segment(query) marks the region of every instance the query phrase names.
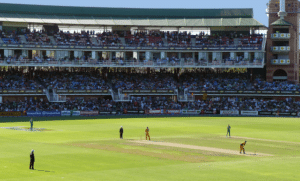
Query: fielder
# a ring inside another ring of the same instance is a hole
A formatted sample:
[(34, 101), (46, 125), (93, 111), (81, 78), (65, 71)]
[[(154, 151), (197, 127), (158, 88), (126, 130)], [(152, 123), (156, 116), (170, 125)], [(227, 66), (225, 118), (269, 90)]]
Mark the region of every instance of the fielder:
[(33, 149), (30, 154), (30, 164), (29, 169), (33, 169), (34, 171), (34, 164), (35, 160), (34, 151)]
[(240, 144), (240, 154), (241, 154), (243, 150), (243, 154), (245, 154), (245, 148), (244, 148), (246, 144), (247, 141), (245, 141), (245, 142)]
[(147, 129), (145, 131), (146, 137), (146, 141), (148, 136), (149, 137), (149, 141), (150, 141), (149, 128), (147, 126)]
[(31, 128), (30, 128), (32, 132), (33, 128), (33, 119), (32, 118), (30, 120)]
[(230, 131), (231, 127), (228, 123), (226, 138), (229, 134), (229, 137), (232, 137), (230, 135)]
[(122, 125), (119, 131), (120, 135), (120, 139), (123, 139), (123, 128)]

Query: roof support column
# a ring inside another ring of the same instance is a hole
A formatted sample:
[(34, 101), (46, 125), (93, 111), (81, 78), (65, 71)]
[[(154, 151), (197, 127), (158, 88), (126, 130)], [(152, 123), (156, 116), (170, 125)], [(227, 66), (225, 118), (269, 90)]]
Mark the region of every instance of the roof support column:
[(236, 52), (230, 52), (230, 59), (232, 60), (236, 60), (237, 54)]
[(28, 50), (22, 50), (22, 56), (24, 57), (28, 57)]
[(139, 52), (135, 51), (133, 53), (133, 57), (135, 60), (139, 60)]
[(222, 60), (222, 52), (213, 52), (212, 57), (213, 61), (218, 60)]
[(145, 59), (148, 60), (152, 60), (152, 53), (148, 51), (146, 51), (145, 54)]
[(245, 60), (249, 60), (249, 52), (244, 52), (244, 58)]
[(198, 52), (198, 60), (204, 59), (202, 60), (208, 60), (208, 53), (206, 52)]
[(92, 59), (96, 60), (97, 58), (98, 60), (98, 52), (94, 51), (92, 51)]
[(160, 59), (165, 59), (166, 57), (166, 52), (161, 52), (160, 57)]

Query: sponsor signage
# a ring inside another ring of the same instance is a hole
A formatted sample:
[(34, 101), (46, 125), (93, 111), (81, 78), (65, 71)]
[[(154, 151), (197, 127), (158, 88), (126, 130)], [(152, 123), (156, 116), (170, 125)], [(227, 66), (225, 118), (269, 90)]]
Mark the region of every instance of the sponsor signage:
[[(128, 110), (127, 109), (126, 114), (139, 114), (139, 111), (137, 110)], [(124, 113), (125, 113), (125, 112), (124, 111)]]
[(39, 117), (43, 116), (47, 117), (52, 116), (61, 116), (61, 112), (59, 111), (29, 111), (28, 113), (27, 111), (27, 116), (32, 117), (30, 116), (35, 117)]
[(59, 111), (42, 111), (42, 116), (61, 116), (61, 112)]
[(157, 94), (174, 94), (174, 90), (122, 90), (122, 93), (138, 94), (146, 93)]
[[(258, 112), (258, 115), (270, 115), (277, 116), (275, 115), (284, 116), (297, 116), (297, 112), (279, 112), (279, 113), (275, 111), (262, 111)], [(298, 115), (299, 117), (299, 112)]]
[(99, 112), (97, 111), (80, 111), (80, 115), (91, 116), (99, 115)]
[(164, 113), (169, 114), (180, 114), (180, 110), (166, 110), (166, 112)]
[(215, 110), (201, 110), (200, 114), (217, 114), (217, 111)]
[(43, 94), (43, 90), (7, 90), (3, 89), (5, 90), (0, 90), (0, 94)]
[(73, 111), (72, 114), (72, 116), (80, 116), (80, 111)]
[(241, 91), (243, 90), (237, 91), (209, 91), (193, 90), (189, 90), (189, 93), (200, 94), (205, 94), (203, 93), (212, 94), (280, 94), (284, 95), (288, 94), (291, 95), (289, 94), (296, 95), (300, 95), (300, 92), (298, 91)]
[(258, 111), (241, 111), (241, 115), (246, 115), (253, 116), (257, 116), (258, 115)]
[(149, 110), (149, 114), (162, 114), (163, 110)]
[(201, 112), (201, 110), (184, 110), (183, 109), (182, 114), (200, 114)]
[(42, 116), (42, 112), (40, 111), (35, 112), (37, 111), (29, 111), (28, 113), (27, 111), (27, 116), (32, 117), (38, 117)]
[(220, 113), (222, 115), (239, 115), (239, 111), (235, 110), (221, 110)]
[(104, 113), (104, 115), (111, 114), (111, 112), (107, 111), (100, 111), (99, 114), (103, 115)]
[(110, 92), (107, 90), (63, 90), (60, 89), (56, 90), (56, 93), (59, 94), (107, 94)]
[(71, 111), (61, 111), (61, 116), (71, 116)]
[(22, 115), (22, 113), (20, 112), (0, 112), (0, 117), (11, 117), (16, 116), (17, 117)]

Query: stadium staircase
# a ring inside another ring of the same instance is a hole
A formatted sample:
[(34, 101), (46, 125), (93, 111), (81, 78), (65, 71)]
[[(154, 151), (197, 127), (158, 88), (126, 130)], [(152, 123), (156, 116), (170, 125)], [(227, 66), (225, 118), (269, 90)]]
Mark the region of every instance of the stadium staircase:
[(19, 35), (20, 39), (21, 44), (22, 43), (26, 43), (27, 41), (25, 35)]
[(191, 38), (191, 42), (192, 46), (196, 46), (196, 38)]
[(56, 42), (53, 36), (48, 36), (49, 40), (50, 38), (50, 43), (53, 45), (57, 44), (56, 43)]
[(119, 38), (123, 46), (127, 45), (126, 44), (125, 38), (123, 37), (121, 37)]
[(96, 37), (92, 37), (90, 38), (92, 43), (92, 44), (97, 45), (99, 45)]
[(60, 95), (56, 94), (54, 90), (51, 91), (48, 89), (43, 90), (46, 92), (46, 95), (49, 102), (66, 102), (66, 96), (64, 95)]
[(164, 45), (164, 46), (168, 46), (168, 42), (166, 38), (162, 38)]

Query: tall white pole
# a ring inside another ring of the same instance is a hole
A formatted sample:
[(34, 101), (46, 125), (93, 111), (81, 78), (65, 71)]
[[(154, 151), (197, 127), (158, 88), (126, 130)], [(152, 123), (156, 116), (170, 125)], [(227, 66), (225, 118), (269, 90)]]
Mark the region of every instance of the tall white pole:
[(285, 0), (280, 0), (280, 12), (285, 12)]
[(280, 0), (280, 11), (278, 13), (278, 17), (279, 15), (280, 19), (284, 19), (284, 18), (287, 14), (285, 11), (285, 0)]

